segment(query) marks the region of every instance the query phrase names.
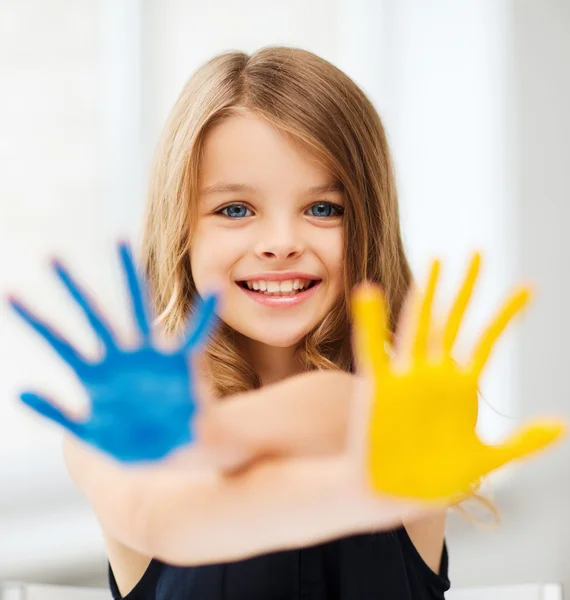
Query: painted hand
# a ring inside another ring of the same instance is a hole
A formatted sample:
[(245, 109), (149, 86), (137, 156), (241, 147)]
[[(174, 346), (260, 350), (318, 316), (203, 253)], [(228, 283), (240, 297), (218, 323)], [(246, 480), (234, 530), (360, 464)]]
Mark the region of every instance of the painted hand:
[(22, 401), (41, 415), (59, 424), (85, 442), (123, 462), (156, 461), (192, 440), (191, 421), (196, 407), (191, 370), (188, 365), (190, 352), (196, 350), (206, 338), (213, 324), (216, 300), (213, 295), (204, 300), (197, 309), (191, 330), (176, 350), (167, 352), (153, 347), (145, 290), (137, 276), (129, 247), (121, 243), (119, 252), (129, 291), (135, 321), (140, 339), (138, 347), (129, 350), (120, 348), (111, 329), (90, 300), (62, 264), (56, 261), (53, 266), (58, 277), (81, 308), (104, 347), (104, 355), (98, 363), (89, 362), (65, 339), (18, 300), (11, 297), (10, 303), (20, 317), (45, 339), (55, 351), (74, 371), (84, 386), (90, 398), (90, 416), (82, 422), (72, 419), (50, 401), (38, 394), (30, 392), (21, 393)]
[(484, 445), (475, 432), (478, 410), (478, 380), (495, 343), (510, 321), (530, 300), (530, 291), (524, 287), (511, 295), (482, 334), (466, 364), (460, 365), (452, 359), (451, 352), (479, 271), (480, 257), (475, 254), (461, 289), (443, 327), (438, 327), (431, 321), (431, 311), (439, 270), (439, 262), (433, 262), (425, 293), (415, 293), (415, 301), (409, 305), (407, 319), (399, 326), (407, 329), (393, 356), (386, 353), (387, 323), (385, 303), (379, 289), (367, 284), (354, 292), (353, 313), (355, 321), (355, 347), (359, 364), (371, 378), (374, 391), (369, 424), (367, 457), (371, 485), (375, 491), (412, 499), (441, 500), (460, 499), (477, 487), (484, 475), (510, 461), (521, 458), (550, 444), (564, 433), (562, 421), (535, 421), (518, 431), (504, 443), (494, 446)]

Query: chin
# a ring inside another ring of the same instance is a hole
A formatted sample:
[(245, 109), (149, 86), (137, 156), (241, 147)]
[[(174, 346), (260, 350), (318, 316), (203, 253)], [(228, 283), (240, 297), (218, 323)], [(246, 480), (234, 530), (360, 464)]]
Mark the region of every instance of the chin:
[(297, 333), (290, 332), (272, 332), (269, 334), (266, 332), (252, 332), (247, 336), (251, 339), (271, 347), (284, 348), (289, 348), (298, 345), (304, 338), (307, 334), (309, 330), (304, 330)]
[(239, 333), (253, 341), (269, 346), (279, 348), (289, 348), (297, 345), (303, 340), (311, 329), (306, 327), (295, 329), (289, 327), (282, 330), (276, 327), (270, 328), (235, 328)]

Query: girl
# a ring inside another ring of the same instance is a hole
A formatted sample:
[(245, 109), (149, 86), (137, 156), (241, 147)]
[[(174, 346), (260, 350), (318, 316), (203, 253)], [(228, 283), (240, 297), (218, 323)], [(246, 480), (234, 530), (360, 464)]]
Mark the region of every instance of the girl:
[[(326, 459), (310, 455), (343, 448), (348, 398), (370, 397), (370, 390), (354, 377), (355, 363), (350, 341), (349, 294), (364, 279), (383, 284), (388, 310), (388, 330), (393, 333), (410, 283), (410, 272), (402, 247), (393, 174), (382, 124), (369, 101), (345, 74), (309, 52), (288, 48), (268, 48), (251, 55), (228, 53), (209, 61), (190, 79), (175, 106), (160, 143), (151, 184), (143, 252), (155, 309), (166, 331), (179, 335), (198, 296), (205, 297), (212, 287), (220, 292), (220, 325), (206, 349), (200, 384), (220, 398), (249, 391), (268, 402), (303, 396), (302, 417), (292, 419), (287, 433), (274, 439), (271, 451), (287, 455), (257, 461), (249, 468), (222, 479), (176, 468), (176, 461), (126, 470), (74, 441), (66, 440), (65, 455), (69, 472), (90, 501), (101, 523), (108, 549), (110, 585), (115, 599), (142, 600), (313, 598), (442, 598), (449, 585), (444, 540), (445, 509), (427, 508), (366, 494), (356, 465), (361, 451), (355, 443), (348, 454)], [(281, 423), (257, 421), (271, 439)], [(388, 531), (353, 535), (325, 543), (321, 540), (373, 529)], [(197, 430), (213, 435), (206, 422)], [(80, 293), (62, 274), (74, 296)], [(286, 550), (235, 560), (280, 548)], [(282, 413), (290, 416), (291, 402)]]
[[(168, 331), (180, 330), (195, 296), (215, 286), (221, 293), (220, 328), (205, 353), (213, 385), (219, 397), (262, 386), (311, 369), (353, 370), (348, 310), (350, 290), (364, 279), (381, 282), (386, 294), (393, 329), (411, 278), (400, 235), (396, 191), (385, 133), (371, 102), (344, 73), (311, 53), (291, 48), (268, 48), (250, 56), (240, 53), (223, 54), (203, 66), (189, 81), (175, 105), (159, 145), (151, 186), (143, 251), (146, 269), (160, 319)], [(441, 596), (448, 586), (446, 556), (442, 557), (444, 512), (428, 519), (419, 533), (417, 550), (406, 533), (365, 536), (225, 566), (207, 567), (179, 573), (180, 582), (195, 582), (197, 596), (258, 598), (287, 597), (406, 597), (411, 591), (419, 597)], [(157, 583), (142, 580), (142, 589)]]

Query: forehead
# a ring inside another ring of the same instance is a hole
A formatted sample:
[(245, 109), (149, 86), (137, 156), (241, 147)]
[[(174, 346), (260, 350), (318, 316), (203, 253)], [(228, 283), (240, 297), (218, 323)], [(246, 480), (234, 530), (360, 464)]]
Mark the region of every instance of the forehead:
[(286, 189), (327, 185), (332, 182), (333, 178), (329, 170), (314, 158), (299, 144), (295, 143), (263, 118), (249, 113), (225, 118), (215, 125), (208, 133), (204, 141), (199, 173), (200, 181), (200, 189), (222, 182), (231, 183), (245, 183), (261, 189), (279, 186)]

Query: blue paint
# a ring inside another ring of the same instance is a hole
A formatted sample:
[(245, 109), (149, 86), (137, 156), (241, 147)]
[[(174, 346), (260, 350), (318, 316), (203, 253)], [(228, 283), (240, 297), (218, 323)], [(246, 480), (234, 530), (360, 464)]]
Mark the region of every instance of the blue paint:
[(86, 421), (74, 421), (67, 416), (48, 399), (33, 392), (21, 393), (21, 400), (41, 415), (59, 424), (82, 440), (122, 462), (158, 461), (174, 450), (192, 442), (191, 421), (196, 409), (192, 377), (189, 361), (191, 353), (201, 348), (214, 325), (217, 298), (213, 295), (199, 301), (191, 327), (175, 351), (163, 351), (153, 346), (146, 288), (137, 275), (131, 252), (127, 244), (120, 243), (119, 253), (131, 300), (131, 307), (139, 338), (137, 348), (127, 350), (120, 347), (110, 326), (97, 310), (93, 302), (59, 261), (53, 261), (54, 271), (75, 301), (80, 306), (91, 326), (103, 345), (104, 353), (100, 361), (95, 363), (89, 361), (48, 324), (37, 316), (19, 300), (11, 298), (10, 303), (19, 316), (48, 342), (58, 355), (73, 369), (88, 393), (91, 403), (91, 413)]

